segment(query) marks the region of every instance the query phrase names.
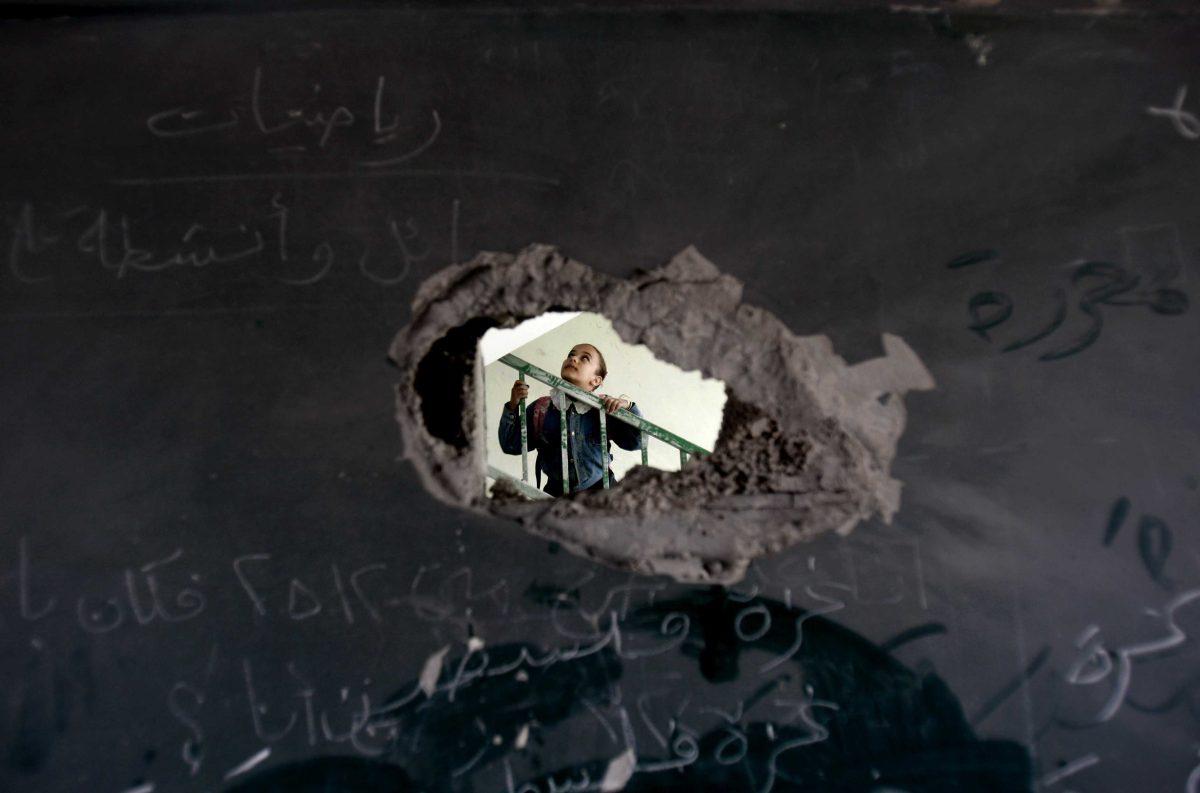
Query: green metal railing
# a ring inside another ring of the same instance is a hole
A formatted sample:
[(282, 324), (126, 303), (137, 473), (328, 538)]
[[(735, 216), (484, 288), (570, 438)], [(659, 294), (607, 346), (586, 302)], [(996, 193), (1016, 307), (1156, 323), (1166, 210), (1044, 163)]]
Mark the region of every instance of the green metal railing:
[[(648, 437), (654, 437), (679, 450), (681, 467), (692, 455), (711, 454), (707, 450), (623, 408), (608, 415), (599, 397), (514, 355), (505, 355), (498, 360), (515, 369), (522, 383), (527, 376), (567, 393), (576, 399), (599, 410), (601, 448), (607, 451), (607, 418), (611, 416), (639, 429), (641, 461), (644, 466), (648, 464)], [(522, 475), (520, 482), (492, 466), (488, 466), (488, 475), (498, 479), (503, 478), (517, 485), (520, 491), (533, 498), (545, 498), (546, 494), (530, 485), (528, 475), (528, 431), (526, 419), (526, 399), (522, 399), (518, 407), (521, 439)], [(560, 420), (560, 439), (563, 488), (570, 482), (569, 468), (567, 422)], [(606, 463), (603, 472), (603, 488), (610, 487), (608, 467)]]

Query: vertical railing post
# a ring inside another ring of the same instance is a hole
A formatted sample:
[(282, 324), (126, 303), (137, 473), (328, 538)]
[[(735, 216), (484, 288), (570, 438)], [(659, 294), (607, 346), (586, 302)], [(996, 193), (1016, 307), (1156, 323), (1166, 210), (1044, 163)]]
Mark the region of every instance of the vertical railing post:
[(688, 453), (684, 449), (680, 448), (679, 451), (681, 468), (687, 464), (688, 458)]
[(602, 474), (603, 488), (608, 489), (610, 485), (609, 476), (609, 457), (607, 437), (606, 418), (606, 414), (603, 409), (599, 409), (599, 419), (600, 441), (602, 456)]
[(643, 431), (639, 433), (640, 445), (641, 464), (644, 466), (648, 465), (648, 435)]
[[(526, 400), (524, 397), (520, 400), (518, 409), (519, 413), (521, 436), (522, 481), (528, 483), (528, 433), (526, 415)], [(525, 375), (523, 371), (518, 371), (519, 378), (519, 382), (525, 383)]]
[(569, 463), (568, 458), (568, 421), (567, 406), (568, 400), (564, 393), (561, 400), (563, 407), (559, 408), (560, 418), (561, 455), (562, 471), (562, 495), (567, 495), (570, 491)]

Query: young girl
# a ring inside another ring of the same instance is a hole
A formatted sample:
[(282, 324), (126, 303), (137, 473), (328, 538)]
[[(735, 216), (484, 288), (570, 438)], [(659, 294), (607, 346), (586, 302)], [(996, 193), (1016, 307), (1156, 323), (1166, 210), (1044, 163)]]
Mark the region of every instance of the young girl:
[[(561, 426), (564, 404), (568, 431), (568, 448), (569, 492), (603, 488), (603, 470), (613, 461), (609, 449), (601, 449), (598, 410), (575, 399), (557, 387), (552, 394), (527, 406), (526, 415), (529, 448), (537, 452), (535, 467), (539, 485), (542, 472), (548, 477), (544, 492), (556, 497), (563, 495), (561, 456)], [(608, 372), (603, 356), (593, 344), (576, 344), (561, 365), (560, 377), (585, 391), (594, 392), (603, 382)], [(502, 410), (498, 428), (499, 442), (504, 453), (521, 454), (520, 423), (518, 413), (520, 401), (528, 396), (528, 385), (518, 380), (513, 386), (510, 400)], [(640, 449), (640, 430), (615, 418), (606, 422), (607, 439), (627, 451)], [(631, 401), (618, 397), (598, 395), (608, 414), (624, 407), (640, 417), (641, 413)], [(532, 416), (539, 410), (544, 412), (541, 430), (536, 438)], [(616, 481), (610, 471), (610, 485)], [(538, 403), (548, 399), (549, 405)]]

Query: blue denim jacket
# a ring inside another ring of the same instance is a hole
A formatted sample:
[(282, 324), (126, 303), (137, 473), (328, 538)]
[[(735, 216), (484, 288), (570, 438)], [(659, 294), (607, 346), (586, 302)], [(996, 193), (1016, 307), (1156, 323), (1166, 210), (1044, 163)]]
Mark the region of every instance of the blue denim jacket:
[[(612, 463), (611, 451), (601, 450), (599, 428), (599, 409), (595, 408), (580, 414), (575, 403), (568, 400), (567, 416), (568, 426), (568, 463), (571, 493), (586, 490), (602, 480), (604, 466)], [(535, 470), (543, 472), (547, 480), (542, 490), (557, 497), (562, 494), (560, 417), (562, 413), (552, 404), (546, 412), (540, 438), (532, 437), (533, 428), (530, 416), (531, 403), (526, 406), (526, 420), (529, 433), (529, 448), (537, 452)], [(498, 435), (501, 448), (507, 454), (521, 454), (520, 424), (516, 410), (504, 403), (498, 424)], [(609, 415), (606, 424), (608, 440), (627, 450), (640, 449), (640, 430)], [(636, 415), (642, 415), (635, 404), (627, 408)]]

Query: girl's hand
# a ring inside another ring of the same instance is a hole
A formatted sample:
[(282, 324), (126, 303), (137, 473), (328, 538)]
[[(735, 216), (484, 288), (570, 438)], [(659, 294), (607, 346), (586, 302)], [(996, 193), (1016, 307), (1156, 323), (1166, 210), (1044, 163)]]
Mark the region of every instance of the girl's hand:
[(632, 403), (627, 399), (605, 395), (600, 397), (606, 411), (611, 414), (616, 412), (618, 409), (629, 408)]
[(527, 384), (518, 380), (514, 384), (511, 392), (509, 405), (514, 410), (518, 408), (521, 400), (526, 398), (528, 394), (529, 388)]

